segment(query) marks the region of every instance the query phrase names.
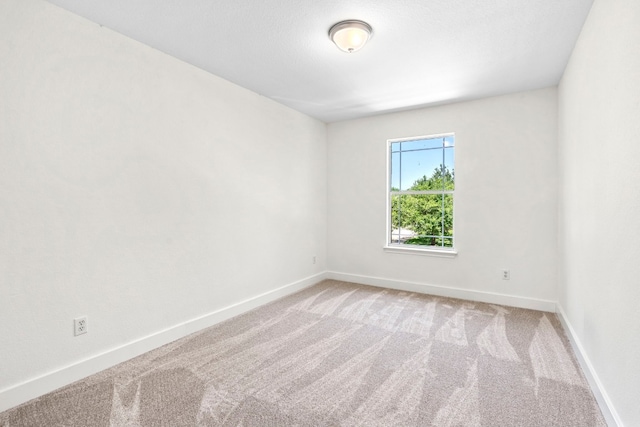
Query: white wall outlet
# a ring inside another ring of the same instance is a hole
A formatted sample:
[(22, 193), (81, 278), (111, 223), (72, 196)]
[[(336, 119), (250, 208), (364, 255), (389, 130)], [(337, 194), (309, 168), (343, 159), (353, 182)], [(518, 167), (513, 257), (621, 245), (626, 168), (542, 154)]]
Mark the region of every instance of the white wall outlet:
[(502, 269), (501, 272), (501, 276), (503, 280), (510, 280), (510, 270), (506, 269)]
[(88, 321), (86, 316), (82, 316), (84, 317), (75, 318), (74, 321), (74, 335), (76, 336), (84, 334), (88, 332)]
[(313, 256), (312, 259), (312, 263), (315, 264), (316, 264), (316, 256)]

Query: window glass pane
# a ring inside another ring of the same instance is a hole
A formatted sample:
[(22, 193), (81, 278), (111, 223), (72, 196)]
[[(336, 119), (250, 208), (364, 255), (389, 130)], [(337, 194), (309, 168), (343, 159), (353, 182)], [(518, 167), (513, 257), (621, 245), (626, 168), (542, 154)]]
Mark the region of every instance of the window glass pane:
[(455, 139), (453, 135), (449, 135), (451, 136), (446, 136), (444, 139), (444, 146), (447, 147), (454, 147), (455, 145)]
[(451, 238), (443, 238), (442, 241), (442, 246), (445, 247), (452, 248), (453, 246), (453, 239)]
[(449, 148), (444, 148), (444, 177), (444, 190), (454, 190), (455, 187), (454, 182), (454, 156), (455, 156), (453, 147)]
[(437, 245), (437, 239), (442, 237), (443, 223), (443, 195), (397, 195), (392, 197), (392, 229), (391, 233), (392, 237), (392, 243), (398, 243), (433, 246)]
[(397, 243), (411, 245), (453, 247), (453, 195), (394, 195), (392, 199), (392, 216), (391, 243)]
[(440, 190), (443, 188), (441, 178), (438, 186), (432, 178), (441, 176), (442, 150), (418, 150), (420, 151), (400, 152), (401, 162), (400, 190)]
[(443, 197), (444, 212), (443, 213), (443, 236), (453, 238), (453, 220), (454, 198), (454, 194), (444, 194)]
[(398, 191), (400, 188), (400, 152), (391, 153), (391, 191)]
[(408, 199), (412, 196), (404, 195), (393, 195), (391, 199), (391, 219), (390, 242), (393, 243), (401, 243), (410, 238), (415, 236), (415, 234), (412, 230), (407, 228), (405, 224), (406, 220), (406, 208), (409, 207), (410, 200)]
[(399, 142), (393, 142), (395, 143), (391, 143), (391, 150), (392, 152), (396, 152), (400, 151), (400, 149), (401, 143)]
[(443, 146), (443, 138), (433, 138), (431, 139), (425, 139), (402, 142), (401, 149), (403, 151), (423, 149), (435, 149), (433, 148), (441, 149)]

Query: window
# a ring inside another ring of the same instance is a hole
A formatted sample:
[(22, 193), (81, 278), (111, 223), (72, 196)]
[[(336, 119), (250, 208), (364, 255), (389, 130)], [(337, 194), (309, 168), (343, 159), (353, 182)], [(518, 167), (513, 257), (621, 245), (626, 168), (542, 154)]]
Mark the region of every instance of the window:
[(433, 136), (409, 138), (388, 141), (389, 174), (388, 179), (389, 185), (387, 209), (387, 247), (399, 248), (428, 249), (443, 251), (453, 251), (454, 245), (453, 215), (455, 182), (454, 161), (455, 139), (453, 133)]

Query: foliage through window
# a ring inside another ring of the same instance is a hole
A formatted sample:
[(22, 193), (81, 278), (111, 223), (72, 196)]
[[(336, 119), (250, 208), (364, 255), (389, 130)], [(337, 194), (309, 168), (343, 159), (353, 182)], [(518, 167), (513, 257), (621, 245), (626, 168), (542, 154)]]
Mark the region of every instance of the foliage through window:
[(454, 160), (455, 143), (453, 134), (389, 141), (389, 212), (388, 244), (395, 246), (411, 245), (449, 250), (453, 249), (454, 243), (453, 217), (455, 181)]

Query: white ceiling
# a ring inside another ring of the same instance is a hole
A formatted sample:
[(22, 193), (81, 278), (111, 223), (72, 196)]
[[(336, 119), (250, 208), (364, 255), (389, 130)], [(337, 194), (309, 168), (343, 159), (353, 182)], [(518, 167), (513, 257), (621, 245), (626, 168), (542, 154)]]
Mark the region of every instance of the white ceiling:
[[(593, 0), (228, 0), (48, 0), (53, 3), (150, 46), (325, 122), (330, 122), (394, 111), (552, 86), (558, 84)], [(335, 23), (345, 19), (361, 19), (373, 26), (374, 36), (363, 49), (353, 54), (342, 53), (328, 38), (328, 30)]]

